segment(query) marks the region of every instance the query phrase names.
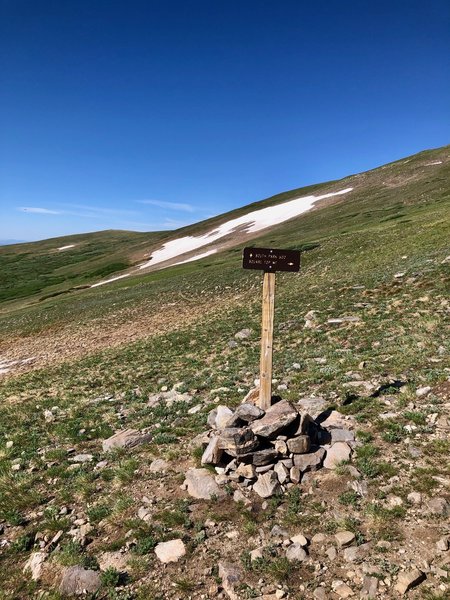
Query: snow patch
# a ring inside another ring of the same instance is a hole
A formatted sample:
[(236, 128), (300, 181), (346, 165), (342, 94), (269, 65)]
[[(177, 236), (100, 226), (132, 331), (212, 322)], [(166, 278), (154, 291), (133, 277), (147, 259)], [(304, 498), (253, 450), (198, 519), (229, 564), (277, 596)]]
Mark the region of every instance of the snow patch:
[(68, 245), (57, 248), (58, 251), (62, 251), (72, 248), (76, 246), (76, 244), (72, 244)]
[(442, 164), (442, 161), (433, 161), (435, 162), (427, 163), (423, 166), (431, 166), (438, 165)]
[(172, 266), (180, 265), (186, 263), (198, 260), (211, 255), (217, 253), (217, 249), (213, 249), (213, 250), (208, 251), (198, 255), (196, 255), (192, 257), (187, 259), (173, 264)]
[[(239, 228), (244, 228), (247, 233), (253, 233), (289, 220), (311, 209), (317, 201), (345, 194), (353, 190), (352, 186), (341, 191), (317, 196), (312, 195), (297, 198), (278, 205), (256, 210), (222, 224), (217, 228), (199, 236), (187, 236), (170, 241), (165, 244), (158, 250), (152, 253), (151, 259), (138, 267), (142, 269), (166, 261), (210, 244), (234, 232)], [(204, 254), (183, 262), (195, 260), (204, 256)]]
[(0, 359), (0, 376), (9, 372), (15, 367), (25, 365), (33, 362), (36, 357), (31, 357), (23, 359), (15, 360)]
[(123, 278), (127, 277), (131, 274), (128, 273), (126, 274), (120, 275), (94, 284), (89, 287), (93, 288), (110, 283), (114, 281), (119, 280)]

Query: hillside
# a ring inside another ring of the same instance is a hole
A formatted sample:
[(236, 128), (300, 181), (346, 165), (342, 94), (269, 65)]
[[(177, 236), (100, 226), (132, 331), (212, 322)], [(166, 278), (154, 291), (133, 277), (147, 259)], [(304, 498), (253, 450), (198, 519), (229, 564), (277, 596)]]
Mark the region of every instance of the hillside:
[[(424, 152), (361, 174), (284, 193), (175, 232), (101, 232), (0, 248), (2, 302), (0, 306), (0, 523), (0, 553), (4, 576), (0, 598), (37, 598), (43, 589), (54, 600), (67, 568), (78, 564), (102, 577), (99, 599), (239, 598), (289, 599), (398, 598), (401, 581), (419, 569), (407, 597), (439, 600), (449, 597), (449, 447), (450, 369), (448, 335), (450, 240), (450, 147)], [(278, 274), (274, 355), (274, 392), (296, 406), (319, 405), (355, 437), (350, 462), (302, 474), (301, 484), (287, 483), (283, 492), (264, 499), (248, 487), (253, 483), (220, 471), (222, 496), (196, 500), (183, 485), (186, 471), (201, 464), (202, 440), (196, 436), (207, 429), (207, 414), (219, 405), (236, 408), (258, 378), (261, 274), (240, 269), (242, 246), (252, 245), (303, 249), (300, 274)], [(312, 195), (327, 195), (352, 188), (350, 192), (329, 197), (296, 217), (256, 230), (227, 228), (234, 219), (245, 224), (246, 215)], [(139, 267), (176, 240), (205, 236), (221, 227), (226, 235), (153, 266)], [(153, 437), (137, 447), (106, 451), (101, 442), (127, 427)], [(173, 563), (163, 564), (154, 551), (160, 542), (180, 540), (186, 554)], [(32, 552), (41, 553), (42, 567), (36, 582), (23, 567)], [(217, 563), (233, 563), (240, 576), (233, 591), (226, 581), (226, 568)], [(120, 275), (128, 276), (95, 288), (89, 286)], [(207, 257), (172, 266), (213, 250)], [(306, 543), (288, 539), (301, 534)]]

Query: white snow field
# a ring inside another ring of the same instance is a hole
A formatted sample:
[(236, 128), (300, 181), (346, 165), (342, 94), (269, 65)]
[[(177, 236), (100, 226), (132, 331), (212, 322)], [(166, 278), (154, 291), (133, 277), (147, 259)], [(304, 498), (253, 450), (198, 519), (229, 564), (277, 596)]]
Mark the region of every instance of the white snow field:
[(76, 244), (69, 244), (71, 245), (67, 245), (62, 247), (57, 248), (58, 251), (62, 251), (75, 247)]
[[(142, 269), (164, 262), (207, 245), (234, 232), (241, 227), (245, 228), (246, 233), (253, 233), (278, 224), (293, 218), (309, 210), (317, 201), (349, 193), (354, 188), (347, 188), (338, 192), (330, 193), (317, 196), (312, 195), (302, 197), (277, 205), (253, 211), (242, 216), (221, 224), (218, 228), (214, 229), (203, 235), (195, 236), (187, 236), (170, 241), (154, 252), (148, 261), (138, 267)], [(208, 254), (204, 253), (182, 262), (187, 262), (200, 259)]]
[(123, 274), (94, 284), (90, 286), (92, 288), (104, 285), (112, 282), (129, 276), (131, 274), (129, 273), (125, 274)]
[(217, 253), (217, 249), (213, 249), (208, 251), (201, 254), (199, 254), (187, 259), (173, 264), (172, 266), (180, 265), (189, 262), (195, 261), (200, 259), (211, 255)]

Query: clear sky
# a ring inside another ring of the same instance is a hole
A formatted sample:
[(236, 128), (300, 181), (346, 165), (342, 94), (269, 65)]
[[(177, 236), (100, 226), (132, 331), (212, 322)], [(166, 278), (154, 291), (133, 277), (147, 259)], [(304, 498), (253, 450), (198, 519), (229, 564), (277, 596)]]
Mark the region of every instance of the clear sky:
[(30, 240), (107, 228), (149, 230), (173, 228), (211, 216), (288, 189), (365, 170), (427, 148), (449, 144), (450, 79), (447, 60), (450, 55), (450, 3), (446, 0), (328, 0), (324, 1), (282, 0), (0, 0), (0, 238)]

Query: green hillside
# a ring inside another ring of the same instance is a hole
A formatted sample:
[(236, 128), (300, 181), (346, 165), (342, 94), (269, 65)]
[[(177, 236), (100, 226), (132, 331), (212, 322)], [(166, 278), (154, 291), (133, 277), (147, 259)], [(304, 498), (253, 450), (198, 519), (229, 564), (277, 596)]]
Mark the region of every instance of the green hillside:
[[(75, 564), (98, 570), (105, 551), (127, 556), (126, 576), (103, 568), (102, 587), (96, 598), (150, 600), (219, 597), (218, 561), (238, 563), (243, 573), (236, 592), (239, 598), (274, 598), (278, 588), (290, 599), (311, 599), (321, 585), (334, 600), (333, 582), (343, 581), (358, 598), (368, 576), (375, 578), (380, 598), (395, 598), (399, 574), (410, 571), (420, 555), (426, 580), (407, 594), (410, 599), (444, 600), (450, 591), (449, 562), (436, 545), (448, 535), (449, 465), (450, 347), (448, 341), (450, 226), (450, 147), (425, 152), (343, 180), (288, 192), (176, 232), (149, 234), (106, 232), (0, 248), (3, 300), (0, 322), (0, 358), (19, 361), (0, 381), (0, 531), (3, 583), (0, 599), (34, 599), (43, 590), (49, 599), (60, 599), (57, 582), (62, 569)], [(132, 277), (95, 289), (72, 289), (114, 272), (120, 272), (165, 239), (206, 231), (234, 216), (308, 193), (347, 188), (355, 188), (345, 199), (277, 226), (252, 241), (254, 245), (302, 249), (302, 268), (299, 274), (277, 274), (273, 391), (291, 402), (314, 395), (348, 418), (359, 442), (351, 461), (334, 471), (319, 470), (309, 480), (265, 501), (243, 489), (251, 504), (233, 501), (237, 482), (227, 481), (224, 499), (194, 500), (181, 487), (186, 469), (199, 465), (200, 443), (194, 436), (205, 430), (208, 412), (218, 404), (237, 406), (258, 378), (261, 273), (241, 270), (241, 245), (196, 262)], [(151, 432), (151, 443), (106, 454), (101, 441), (125, 427)], [(282, 534), (272, 533), (276, 525), (290, 536), (301, 533), (308, 539), (307, 560), (292, 563), (285, 558)], [(153, 551), (158, 542), (182, 538), (188, 552), (181, 561), (162, 568)], [(46, 553), (44, 575), (36, 582), (21, 569), (42, 541)], [(354, 533), (353, 553), (329, 552), (340, 530)], [(175, 388), (173, 404), (148, 402), (154, 393)], [(77, 252), (56, 254), (53, 248), (79, 242)], [(163, 470), (149, 468), (156, 457), (169, 463)], [(93, 457), (74, 467), (73, 457), (81, 453)], [(84, 539), (73, 533), (85, 524), (91, 525)], [(242, 341), (234, 335), (246, 327), (252, 332)], [(263, 546), (262, 556), (252, 562), (250, 552)], [(314, 311), (312, 327), (305, 327), (305, 315)], [(324, 535), (322, 543), (311, 541), (318, 534)]]

